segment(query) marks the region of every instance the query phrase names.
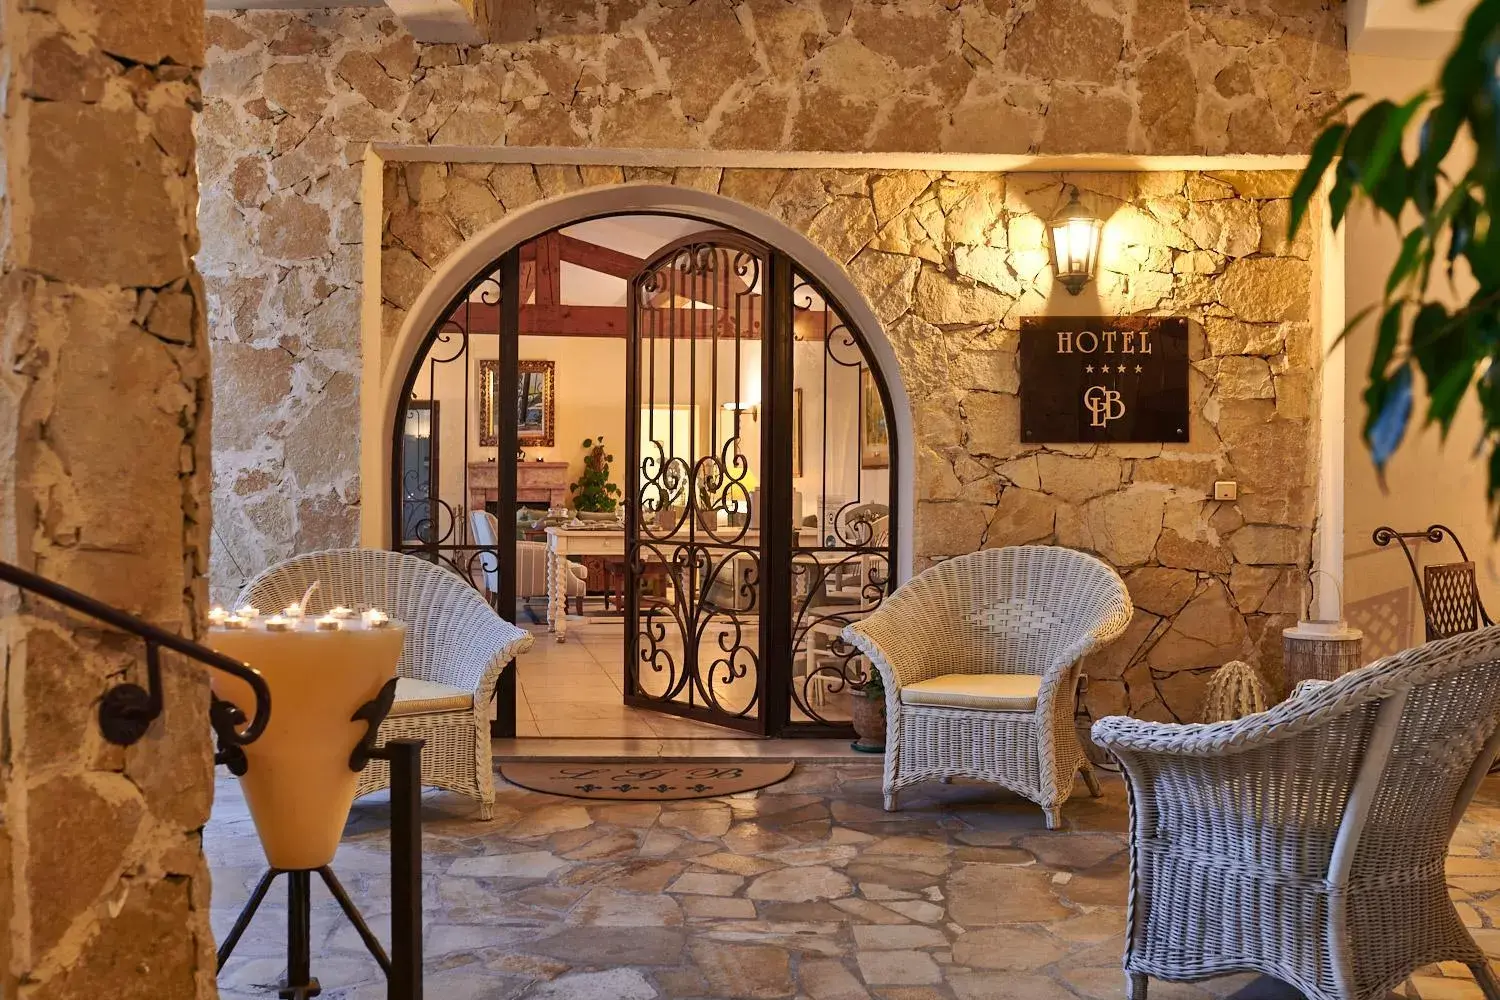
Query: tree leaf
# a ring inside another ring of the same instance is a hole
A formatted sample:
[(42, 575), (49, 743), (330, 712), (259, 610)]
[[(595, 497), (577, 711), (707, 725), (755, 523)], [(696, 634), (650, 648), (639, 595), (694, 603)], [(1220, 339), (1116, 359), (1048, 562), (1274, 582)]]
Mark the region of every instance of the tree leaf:
[(1395, 163), (1405, 166), (1401, 151), (1406, 130), (1416, 112), (1427, 99), (1425, 90), (1392, 110), (1383, 123), (1371, 146), (1364, 170), (1364, 183), (1377, 189)]
[(1292, 208), (1288, 229), (1288, 240), (1295, 239), (1310, 202), (1348, 130), (1346, 125), (1339, 123), (1324, 130), (1314, 142), (1309, 157), (1309, 161), (1299, 178), (1291, 196)]
[(1368, 412), (1364, 436), (1374, 464), (1382, 472), (1403, 438), (1411, 414), (1413, 377), (1410, 365), (1402, 365), (1390, 379), (1373, 379), (1365, 394)]
[(1404, 239), (1397, 259), (1388, 277), (1384, 293), (1388, 297), (1416, 271), (1422, 247), (1427, 237), (1423, 229), (1417, 228), (1408, 233)]
[(1394, 355), (1400, 336), (1402, 317), (1406, 302), (1398, 301), (1387, 306), (1377, 327), (1377, 337), (1369, 367), (1372, 377), (1378, 373), (1383, 378)]

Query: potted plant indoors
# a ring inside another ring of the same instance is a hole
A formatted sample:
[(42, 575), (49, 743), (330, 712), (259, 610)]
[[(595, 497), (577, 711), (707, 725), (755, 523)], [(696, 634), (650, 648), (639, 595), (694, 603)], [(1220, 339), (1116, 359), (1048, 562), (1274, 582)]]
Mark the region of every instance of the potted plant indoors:
[(610, 464), (614, 456), (607, 454), (602, 434), (598, 439), (585, 439), (582, 444), (585, 450), (584, 469), (577, 480), (570, 485), (573, 506), (581, 520), (614, 520), (613, 514), (618, 502), (615, 498), (620, 495), (620, 488), (610, 481)]
[(858, 737), (850, 746), (858, 752), (876, 753), (884, 752), (887, 729), (885, 688), (882, 675), (872, 667), (863, 683), (850, 684), (850, 701), (851, 721)]

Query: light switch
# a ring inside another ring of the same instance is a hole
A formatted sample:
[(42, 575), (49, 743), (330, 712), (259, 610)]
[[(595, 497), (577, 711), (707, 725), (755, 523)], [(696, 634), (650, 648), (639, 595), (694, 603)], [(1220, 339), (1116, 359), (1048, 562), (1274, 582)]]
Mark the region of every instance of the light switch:
[(1213, 491), (1213, 498), (1218, 501), (1232, 501), (1237, 499), (1238, 495), (1238, 483), (1235, 481), (1215, 481)]

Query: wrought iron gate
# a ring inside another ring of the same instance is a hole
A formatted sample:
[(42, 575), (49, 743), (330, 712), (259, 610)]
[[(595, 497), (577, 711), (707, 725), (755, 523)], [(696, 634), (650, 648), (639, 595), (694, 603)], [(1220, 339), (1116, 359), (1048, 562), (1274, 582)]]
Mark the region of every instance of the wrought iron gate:
[[(887, 391), (864, 341), (834, 298), (786, 255), (736, 231), (708, 230), (659, 250), (627, 282), (628, 372), (599, 372), (599, 379), (625, 378), (627, 441), (620, 486), (625, 497), (623, 685), (626, 704), (760, 734), (836, 735), (848, 732), (849, 690), (866, 678), (870, 666), (839, 638), (843, 628), (879, 605), (891, 585), (898, 522), (890, 474), (900, 442), (891, 434)], [(480, 588), (502, 616), (516, 621), (516, 407), (506, 403), (516, 391), (523, 306), (539, 267), (530, 244), (512, 249), (456, 296), (411, 365), (392, 434), (392, 547), (440, 563)], [(514, 670), (501, 675), (496, 735), (514, 735)], [(490, 382), (478, 369), (496, 358)]]
[(633, 502), (627, 504), (625, 551), (627, 566), (625, 649), (626, 702), (759, 733), (766, 729), (764, 651), (768, 645), (768, 536), (759, 529), (762, 435), (751, 438), (751, 386), (761, 384), (770, 359), (753, 347), (763, 330), (769, 252), (747, 239), (722, 234), (668, 247), (647, 263), (628, 291), (630, 316), (627, 469), (638, 470)]
[[(627, 600), (625, 693), (626, 703), (754, 732), (845, 732), (849, 717), (848, 692), (866, 679), (869, 666), (839, 635), (844, 627), (879, 606), (891, 582), (892, 503), (888, 396), (859, 336), (830, 297), (783, 254), (738, 234), (714, 232), (660, 250), (630, 285), (628, 466), (637, 477), (626, 519)], [(804, 413), (805, 397), (815, 400), (816, 412)]]

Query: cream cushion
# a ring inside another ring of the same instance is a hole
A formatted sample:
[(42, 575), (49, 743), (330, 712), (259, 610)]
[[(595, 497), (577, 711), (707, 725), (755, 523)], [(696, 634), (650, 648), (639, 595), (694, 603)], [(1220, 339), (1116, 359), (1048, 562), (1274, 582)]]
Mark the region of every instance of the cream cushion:
[(473, 692), (436, 682), (412, 678), (402, 677), (397, 680), (395, 699), (389, 714), (395, 716), (471, 710), (473, 703)]
[(901, 687), (902, 704), (912, 705), (1009, 712), (1029, 712), (1035, 710), (1041, 680), (1040, 676), (1019, 674), (947, 674)]

